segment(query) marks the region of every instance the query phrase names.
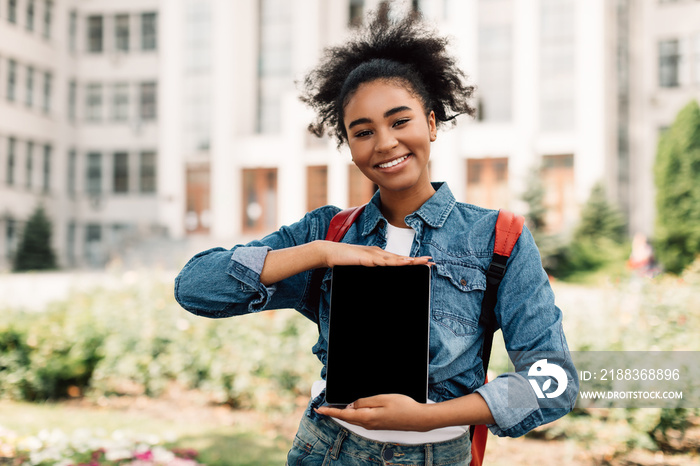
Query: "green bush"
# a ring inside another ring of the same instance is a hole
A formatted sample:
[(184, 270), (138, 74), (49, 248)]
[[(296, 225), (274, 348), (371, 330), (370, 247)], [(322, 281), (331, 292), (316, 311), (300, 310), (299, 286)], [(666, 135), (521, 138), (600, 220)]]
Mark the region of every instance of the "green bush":
[(310, 350), (317, 340), (317, 326), (290, 309), (227, 319), (212, 320), (191, 315), (178, 306), (172, 298), (172, 285), (147, 281), (122, 290), (101, 290), (72, 296), (68, 301), (53, 304), (45, 313), (34, 313), (6, 310), (0, 314), (0, 395), (16, 399), (35, 400), (60, 398), (79, 393), (88, 393), (92, 396), (128, 394), (160, 395), (172, 382), (205, 391), (216, 401), (242, 407), (291, 407), (298, 395), (309, 396), (311, 383), (319, 376), (320, 364)]
[(44, 314), (23, 314), (3, 313), (9, 318), (0, 324), (0, 394), (7, 397), (32, 401), (52, 399), (64, 397), (71, 393), (79, 393), (88, 386), (95, 368), (102, 358), (100, 347), (103, 340), (102, 334), (94, 329), (93, 323), (79, 316), (57, 311), (50, 311)]

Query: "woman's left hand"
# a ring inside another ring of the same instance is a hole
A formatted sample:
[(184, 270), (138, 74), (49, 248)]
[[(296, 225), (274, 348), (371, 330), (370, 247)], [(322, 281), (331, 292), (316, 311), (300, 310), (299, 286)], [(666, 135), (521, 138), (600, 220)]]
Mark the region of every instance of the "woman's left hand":
[(428, 431), (434, 427), (429, 425), (428, 405), (417, 402), (408, 396), (396, 394), (388, 394), (359, 399), (344, 409), (334, 408), (327, 406), (323, 406), (316, 409), (318, 413), (325, 415), (372, 430), (395, 430)]

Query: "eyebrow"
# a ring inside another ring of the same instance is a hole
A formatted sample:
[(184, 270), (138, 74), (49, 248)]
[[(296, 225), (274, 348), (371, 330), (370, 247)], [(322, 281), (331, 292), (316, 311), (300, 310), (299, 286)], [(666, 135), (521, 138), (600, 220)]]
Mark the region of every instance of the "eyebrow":
[[(404, 111), (411, 110), (411, 108), (407, 106), (399, 106), (386, 111), (382, 117), (387, 118), (397, 113)], [(368, 118), (360, 118), (353, 121), (348, 125), (348, 129), (352, 129), (355, 126), (362, 124), (370, 123), (373, 121)]]

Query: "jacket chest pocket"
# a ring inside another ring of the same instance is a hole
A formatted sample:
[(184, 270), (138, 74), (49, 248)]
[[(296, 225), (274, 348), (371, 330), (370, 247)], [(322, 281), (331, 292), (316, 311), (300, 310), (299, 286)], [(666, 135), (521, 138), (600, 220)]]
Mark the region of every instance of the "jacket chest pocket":
[(452, 263), (445, 263), (437, 262), (435, 266), (436, 271), (433, 289), (432, 324), (443, 333), (446, 331), (457, 337), (477, 334), (482, 301), (487, 279), (482, 271), (474, 267)]

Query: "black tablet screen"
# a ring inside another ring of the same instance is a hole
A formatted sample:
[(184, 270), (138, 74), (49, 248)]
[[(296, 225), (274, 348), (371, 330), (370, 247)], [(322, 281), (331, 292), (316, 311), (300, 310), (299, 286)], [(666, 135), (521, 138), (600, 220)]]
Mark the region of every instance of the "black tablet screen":
[(430, 292), (430, 268), (425, 265), (387, 267), (337, 266), (333, 268), (327, 367), (326, 402), (335, 405), (346, 405), (359, 398), (381, 394), (396, 393), (407, 395), (419, 402), (426, 403), (427, 393), (429, 346)]

